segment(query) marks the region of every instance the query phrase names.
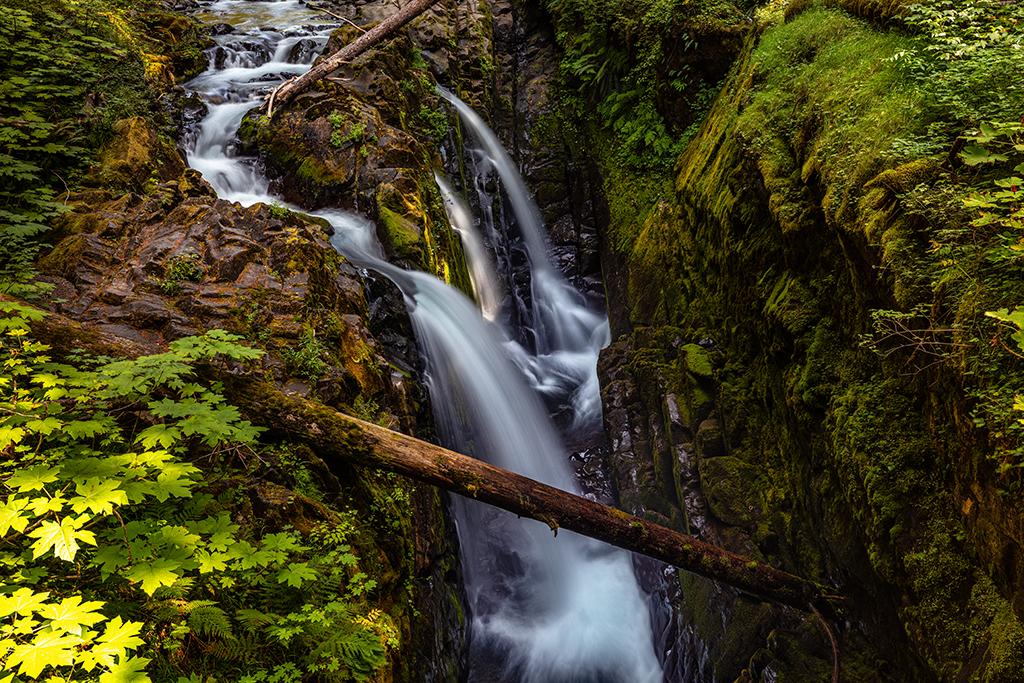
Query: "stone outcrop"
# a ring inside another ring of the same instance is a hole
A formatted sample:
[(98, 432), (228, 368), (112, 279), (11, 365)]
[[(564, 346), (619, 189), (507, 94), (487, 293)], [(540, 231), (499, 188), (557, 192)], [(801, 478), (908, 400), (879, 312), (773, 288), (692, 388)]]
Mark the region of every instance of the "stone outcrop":
[[(605, 253), (605, 270), (625, 273), (609, 300), (617, 339), (602, 358), (602, 377), (616, 483), (625, 504), (735, 549), (831, 584), (848, 599), (838, 622), (844, 680), (1022, 680), (1024, 654), (1021, 622), (1018, 517), (993, 491), (1015, 486), (984, 454), (996, 451), (1001, 437), (982, 432), (970, 419), (970, 393), (993, 379), (985, 368), (1007, 367), (1015, 361), (976, 344), (968, 355), (925, 367), (919, 358), (878, 354), (871, 349), (871, 310), (923, 306), (934, 312), (949, 304), (948, 289), (924, 287), (921, 269), (934, 267), (927, 242), (938, 224), (955, 225), (962, 214), (919, 214), (911, 190), (934, 181), (941, 169), (935, 161), (898, 160), (877, 150), (920, 123), (887, 79), (848, 81), (902, 47), (904, 39), (844, 13), (793, 2), (788, 22), (751, 36), (701, 129), (678, 159), (671, 185), (636, 202), (635, 187), (617, 168), (604, 168), (614, 244)], [(689, 668), (707, 680), (827, 680), (831, 658), (827, 641), (814, 623), (737, 596), (708, 582), (681, 575), (679, 630), (693, 658)], [(1016, 293), (979, 284), (978, 297), (957, 302), (949, 316), (967, 321), (1020, 298)], [(841, 107), (857, 125), (841, 125), (820, 113), (825, 93), (848, 92)], [(828, 67), (828, 56), (853, 45), (860, 63)], [(859, 3), (867, 17), (884, 3)], [(692, 348), (703, 349), (707, 358), (691, 363)], [(791, 72), (772, 59), (787, 54)]]

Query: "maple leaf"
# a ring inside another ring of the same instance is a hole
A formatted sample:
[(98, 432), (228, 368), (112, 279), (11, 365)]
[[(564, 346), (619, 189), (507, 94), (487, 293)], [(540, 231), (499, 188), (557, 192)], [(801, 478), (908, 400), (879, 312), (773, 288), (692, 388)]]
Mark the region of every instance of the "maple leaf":
[(50, 467), (43, 465), (37, 465), (29, 467), (22, 468), (11, 476), (6, 482), (7, 486), (15, 489), (19, 492), (24, 492), (41, 489), (47, 484), (57, 480), (57, 475), (60, 471), (60, 467)]
[(129, 580), (141, 582), (143, 591), (151, 595), (161, 586), (174, 584), (180, 576), (173, 571), (181, 567), (180, 563), (166, 559), (157, 559), (150, 563), (137, 565), (133, 567), (124, 574)]
[(89, 510), (97, 514), (107, 514), (113, 511), (114, 506), (129, 504), (126, 492), (119, 488), (119, 481), (110, 479), (104, 480), (93, 478), (76, 484), (76, 491), (80, 496), (71, 500), (72, 508), (77, 514)]
[(67, 517), (61, 519), (59, 523), (47, 520), (38, 528), (32, 531), (27, 535), (39, 539), (32, 545), (33, 559), (37, 559), (52, 550), (55, 556), (66, 561), (72, 561), (80, 548), (78, 541), (96, 546), (94, 533), (80, 528), (88, 521), (85, 517)]
[(5, 617), (11, 614), (30, 615), (37, 611), (42, 604), (46, 601), (49, 596), (49, 592), (36, 593), (29, 588), (23, 587), (8, 595), (4, 595), (0, 596), (0, 617)]
[(74, 653), (72, 649), (80, 643), (79, 639), (54, 631), (43, 631), (30, 642), (22, 643), (14, 647), (6, 662), (6, 667), (11, 668), (19, 665), (21, 674), (30, 678), (38, 678), (40, 673), (48, 666), (70, 666), (74, 660)]
[(209, 552), (201, 550), (196, 553), (195, 559), (198, 563), (198, 569), (202, 574), (218, 571), (223, 571), (227, 569), (225, 560), (228, 559), (228, 554), (221, 552)]
[(133, 658), (123, 659), (122, 657), (120, 662), (112, 667), (106, 672), (100, 675), (99, 680), (100, 683), (150, 683), (151, 680), (145, 672), (145, 667), (151, 660), (144, 658)]
[(311, 580), (316, 578), (316, 572), (304, 562), (298, 563), (290, 563), (286, 569), (282, 569), (277, 576), (278, 583), (285, 583), (290, 586), (298, 588), (302, 585), (304, 581)]
[(50, 621), (49, 625), (51, 629), (68, 632), (76, 635), (81, 636), (83, 626), (92, 626), (105, 620), (105, 616), (97, 612), (105, 603), (98, 601), (91, 601), (82, 603), (82, 595), (75, 595), (64, 599), (59, 603), (46, 604), (39, 609), (39, 616)]
[(12, 527), (17, 532), (23, 532), (27, 527), (30, 520), (22, 512), (28, 504), (28, 500), (23, 498), (17, 498), (12, 495), (8, 497), (7, 502), (2, 506), (0, 506), (0, 536), (5, 536)]
[(127, 651), (136, 649), (145, 642), (138, 636), (143, 625), (141, 622), (129, 621), (125, 623), (119, 615), (107, 622), (104, 632), (97, 640), (89, 652), (92, 658), (109, 668), (114, 666), (115, 658), (123, 658)]

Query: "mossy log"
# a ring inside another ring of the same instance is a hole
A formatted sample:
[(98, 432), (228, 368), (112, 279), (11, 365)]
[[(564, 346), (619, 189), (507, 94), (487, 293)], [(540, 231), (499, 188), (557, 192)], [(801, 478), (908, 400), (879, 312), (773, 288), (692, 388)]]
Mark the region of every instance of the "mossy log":
[(304, 74), (284, 82), (270, 94), (266, 102), (267, 115), (272, 117), (275, 104), (284, 104), (316, 82), (322, 79), (382, 41), (391, 37), (407, 24), (431, 7), (438, 0), (413, 0), (398, 11), (364, 33), (360, 37), (336, 52), (316, 62), (312, 68)]
[[(397, 473), (547, 524), (556, 532), (560, 527), (660, 560), (759, 597), (806, 611), (825, 606), (830, 599), (820, 585), (608, 506), (553, 487), (444, 448), (346, 415), (303, 397), (285, 393), (275, 385), (232, 368), (211, 364), (201, 369), (204, 375), (223, 384), (225, 396), (254, 422), (310, 446), (329, 463), (335, 459)], [(76, 322), (52, 312), (31, 325), (35, 337), (57, 349), (70, 350), (76, 348), (103, 355), (135, 356), (159, 351), (159, 344), (127, 339)]]

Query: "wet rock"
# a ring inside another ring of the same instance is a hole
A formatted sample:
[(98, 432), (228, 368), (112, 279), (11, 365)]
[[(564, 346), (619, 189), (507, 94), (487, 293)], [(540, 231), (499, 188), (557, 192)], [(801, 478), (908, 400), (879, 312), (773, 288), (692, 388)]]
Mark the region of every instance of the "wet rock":
[(728, 525), (751, 528), (760, 514), (760, 505), (754, 492), (758, 478), (756, 470), (751, 466), (736, 457), (701, 457), (698, 465), (701, 487), (707, 501), (708, 507), (718, 520)]
[(295, 43), (289, 51), (287, 58), (287, 62), (298, 64), (309, 63), (318, 52), (317, 42), (312, 39), (302, 39)]
[(721, 427), (717, 419), (709, 418), (702, 421), (698, 428), (696, 436), (696, 446), (702, 458), (713, 458), (726, 455), (726, 449)]

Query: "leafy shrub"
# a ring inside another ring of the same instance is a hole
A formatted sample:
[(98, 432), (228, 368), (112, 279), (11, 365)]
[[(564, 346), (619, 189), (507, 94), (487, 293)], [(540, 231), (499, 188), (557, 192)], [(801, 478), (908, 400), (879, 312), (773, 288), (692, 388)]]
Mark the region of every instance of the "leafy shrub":
[(327, 350), (323, 343), (317, 338), (315, 331), (311, 328), (306, 328), (303, 332), (295, 346), (284, 350), (283, 356), (289, 371), (298, 376), (316, 381), (327, 371), (328, 365), (324, 359)]
[(384, 662), (388, 648), (397, 646), (397, 631), (386, 615), (360, 606), (375, 587), (347, 542), (352, 523), (323, 525), (306, 539), (291, 529), (258, 536), (236, 523), (223, 502), (202, 491), (202, 473), (187, 456), (215, 463), (228, 454), (257, 449), (260, 429), (247, 422), (216, 390), (198, 381), (191, 364), (219, 356), (244, 363), (262, 353), (238, 344), (238, 338), (220, 331), (172, 342), (167, 353), (120, 361), (74, 357), (56, 363), (45, 346), (31, 339), (27, 323), (43, 314), (29, 307), (0, 304), (0, 359), (6, 371), (0, 382), (0, 489), (6, 494), (0, 509), (0, 633), (0, 681), (57, 676), (62, 680), (150, 681), (147, 669), (161, 680), (206, 680), (209, 673), (231, 680), (368, 680)]
[(165, 265), (165, 274), (160, 283), (160, 288), (165, 294), (175, 295), (181, 292), (181, 282), (198, 282), (202, 277), (203, 273), (200, 256), (193, 253), (185, 253), (169, 257)]
[[(563, 50), (561, 73), (567, 89), (575, 94), (577, 110), (597, 113), (599, 123), (614, 133), (616, 161), (639, 169), (669, 170), (693, 129), (680, 130), (676, 120), (697, 121), (711, 103), (707, 93), (716, 91), (717, 83), (708, 81), (707, 76), (690, 66), (691, 58), (705, 46), (723, 50), (723, 36), (741, 31), (742, 14), (729, 0), (548, 0), (547, 5), (555, 19), (557, 39)], [(703, 64), (713, 71), (728, 64), (710, 64), (713, 58)]]

